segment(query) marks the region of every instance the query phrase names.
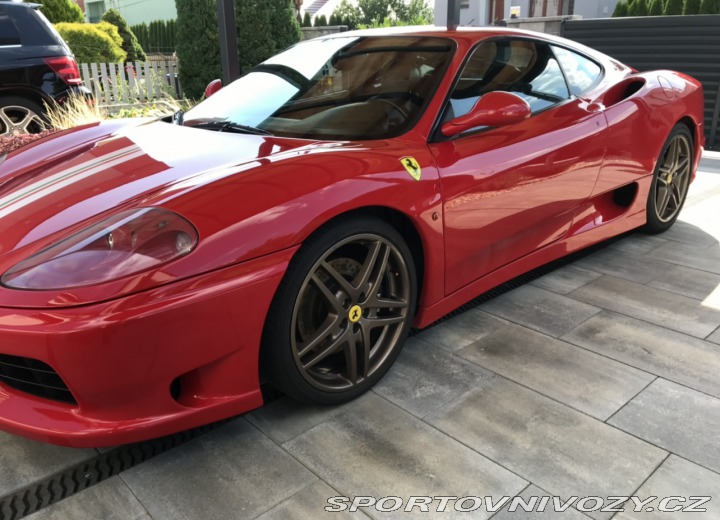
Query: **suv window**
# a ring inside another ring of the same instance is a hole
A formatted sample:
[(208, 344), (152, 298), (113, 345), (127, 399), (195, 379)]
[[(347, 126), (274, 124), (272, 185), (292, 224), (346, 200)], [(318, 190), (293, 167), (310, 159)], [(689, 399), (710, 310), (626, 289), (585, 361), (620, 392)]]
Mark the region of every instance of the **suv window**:
[(551, 46), (564, 72), (572, 94), (578, 96), (590, 88), (600, 77), (602, 73), (602, 68), (595, 62), (579, 54), (564, 48)]
[(480, 44), (473, 52), (462, 71), (450, 101), (444, 120), (467, 114), (482, 95), (492, 91), (504, 91), (511, 92), (523, 98), (529, 103), (533, 113), (538, 112), (570, 98), (570, 93), (559, 65), (549, 47), (542, 43), (529, 40), (491, 40)]
[(0, 10), (0, 46), (20, 45), (20, 36), (19, 32), (10, 18), (8, 14)]

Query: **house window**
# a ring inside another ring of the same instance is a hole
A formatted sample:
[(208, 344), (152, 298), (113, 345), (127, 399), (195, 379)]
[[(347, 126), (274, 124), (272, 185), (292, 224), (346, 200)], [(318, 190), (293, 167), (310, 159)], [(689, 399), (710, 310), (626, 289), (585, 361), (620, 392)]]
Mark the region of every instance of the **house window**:
[(88, 2), (87, 1), (86, 5), (88, 20), (91, 23), (96, 23), (100, 22), (102, 15), (106, 12), (105, 4), (104, 0), (100, 0), (102, 1)]

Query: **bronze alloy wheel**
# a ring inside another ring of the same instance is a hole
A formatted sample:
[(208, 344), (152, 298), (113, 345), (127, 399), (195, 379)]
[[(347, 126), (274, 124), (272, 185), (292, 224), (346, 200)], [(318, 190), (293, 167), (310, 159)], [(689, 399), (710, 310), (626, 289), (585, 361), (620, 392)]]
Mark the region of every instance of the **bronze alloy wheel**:
[(302, 401), (324, 404), (338, 404), (354, 398), (366, 391), (382, 377), (392, 364), (402, 348), (414, 315), (417, 286), (414, 259), (402, 235), (386, 221), (376, 216), (355, 216), (340, 218), (327, 225), (306, 241), (292, 260), (273, 300), (264, 329), (261, 357), (261, 372), (268, 381), (288, 395)]
[(398, 342), (409, 312), (409, 274), (404, 260), (397, 247), (381, 236), (374, 234), (362, 234), (347, 238), (329, 250), (315, 264), (305, 279), (295, 302), (292, 319), (291, 349), (297, 366), (304, 379), (316, 388), (331, 392), (351, 388), (371, 376), (383, 364)]
[(690, 168), (692, 161), (691, 151), (692, 147), (686, 135), (680, 134), (673, 137), (666, 149), (659, 168), (654, 192), (656, 216), (660, 222), (668, 222), (675, 218), (679, 212), (688, 190), (690, 175)]
[(683, 124), (679, 124), (674, 127), (666, 141), (658, 158), (647, 202), (647, 221), (644, 230), (650, 233), (659, 233), (668, 229), (678, 217), (687, 196), (693, 168), (694, 149), (692, 136), (687, 126)]

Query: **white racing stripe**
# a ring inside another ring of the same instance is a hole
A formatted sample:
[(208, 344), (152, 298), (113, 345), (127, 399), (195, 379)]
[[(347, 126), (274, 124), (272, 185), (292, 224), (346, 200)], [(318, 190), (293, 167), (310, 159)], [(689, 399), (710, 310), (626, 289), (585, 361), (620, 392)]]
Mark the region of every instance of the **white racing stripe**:
[(64, 188), (91, 176), (103, 170), (144, 155), (144, 151), (135, 145), (131, 145), (106, 156), (88, 161), (69, 169), (64, 170), (30, 185), (17, 192), (12, 193), (0, 200), (0, 218), (4, 217), (53, 192)]

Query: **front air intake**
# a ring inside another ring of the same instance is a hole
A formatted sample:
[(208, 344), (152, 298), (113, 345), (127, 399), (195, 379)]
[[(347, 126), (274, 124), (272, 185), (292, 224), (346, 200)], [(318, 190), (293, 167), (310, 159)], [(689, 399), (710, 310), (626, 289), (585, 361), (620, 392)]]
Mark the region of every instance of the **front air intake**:
[(0, 382), (9, 387), (41, 398), (71, 404), (77, 404), (75, 399), (64, 382), (54, 369), (45, 363), (34, 359), (23, 357), (0, 354)]

